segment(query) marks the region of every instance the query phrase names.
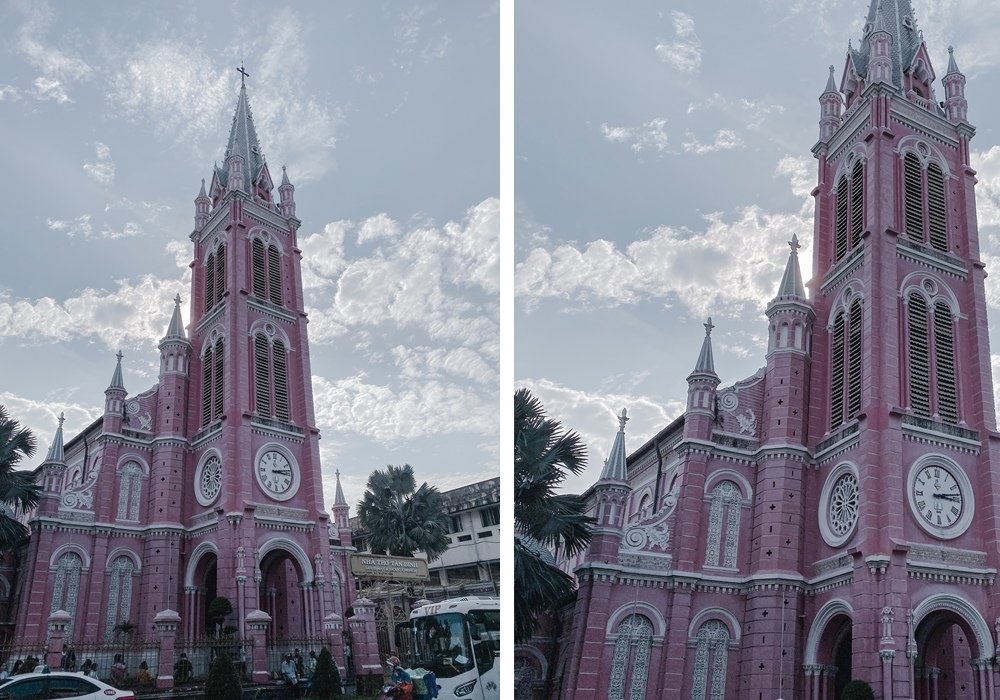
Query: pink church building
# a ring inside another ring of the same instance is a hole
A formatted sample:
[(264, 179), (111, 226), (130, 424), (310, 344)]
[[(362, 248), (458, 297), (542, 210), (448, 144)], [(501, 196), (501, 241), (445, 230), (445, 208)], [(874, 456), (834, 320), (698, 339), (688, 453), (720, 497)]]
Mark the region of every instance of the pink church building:
[(834, 700), (850, 679), (868, 682), (879, 699), (1000, 699), (997, 653), (1000, 613), (996, 576), (1000, 561), (1000, 435), (996, 427), (984, 283), (969, 146), (976, 129), (968, 122), (963, 75), (950, 49), (941, 98), (932, 89), (936, 75), (908, 0), (872, 0), (860, 44), (850, 49), (838, 85), (833, 70), (821, 95), (813, 240), (813, 279), (803, 284), (793, 231), (784, 276), (766, 309), (768, 345), (764, 365), (756, 374), (726, 386), (714, 370), (711, 319), (688, 381), (687, 410), (630, 454), (625, 449), (625, 412), (600, 479), (584, 494), (596, 523), (589, 551), (565, 565), (579, 583), (575, 600), (516, 651), (516, 696), (585, 700), (661, 699)]
[[(214, 597), (229, 598), (234, 611), (225, 622), (246, 639), (260, 633), (270, 642), (293, 638), (339, 638), (343, 629), (373, 630), (371, 601), (357, 600), (348, 562), (352, 546), (347, 504), (338, 477), (331, 515), (325, 509), (310, 367), (294, 189), (284, 171), (276, 188), (261, 150), (244, 84), (240, 90), (224, 160), (196, 197), (192, 250), (191, 322), (184, 326), (179, 295), (159, 347), (159, 378), (155, 386), (130, 394), (120, 351), (105, 395), (103, 416), (73, 438), (64, 441), (61, 421), (38, 476), (44, 491), (41, 504), (29, 521), (30, 541), (14, 581), (7, 581), (11, 601), (7, 637), (20, 643), (45, 642), (53, 614), (65, 619), (65, 638), (72, 643), (111, 639), (115, 625), (129, 620), (142, 638), (155, 638), (165, 619), (182, 644), (214, 631), (205, 613)], [(356, 664), (377, 662), (360, 643), (354, 650)], [(344, 648), (334, 643), (335, 660), (344, 667)], [(344, 620), (349, 607), (356, 617)]]

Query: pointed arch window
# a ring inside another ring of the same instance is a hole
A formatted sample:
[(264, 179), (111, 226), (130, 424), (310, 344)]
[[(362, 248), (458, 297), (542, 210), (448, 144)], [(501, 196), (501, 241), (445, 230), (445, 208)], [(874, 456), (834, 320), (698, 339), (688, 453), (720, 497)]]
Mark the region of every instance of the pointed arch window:
[(143, 471), (138, 463), (130, 461), (122, 469), (119, 476), (119, 489), (117, 519), (122, 520), (139, 521), (139, 508), (141, 496), (141, 483)]
[(742, 504), (742, 494), (738, 486), (733, 481), (722, 481), (712, 491), (710, 497), (708, 536), (706, 547), (705, 566), (736, 568)]
[(50, 614), (62, 609), (68, 613), (71, 619), (66, 633), (67, 639), (72, 639), (72, 631), (79, 595), (81, 572), (83, 567), (83, 563), (79, 555), (74, 552), (67, 552), (58, 559), (56, 567), (52, 601), (50, 607)]
[(115, 626), (131, 619), (132, 587), (135, 565), (130, 557), (123, 555), (116, 558), (110, 568), (108, 582), (108, 600), (105, 623), (105, 638), (109, 640), (113, 638)]
[(857, 415), (861, 411), (862, 395), (862, 348), (863, 314), (860, 299), (856, 299), (851, 305), (848, 311), (842, 311), (835, 317), (831, 331), (831, 398), (829, 426), (831, 430), (837, 429), (841, 424)]
[(864, 168), (862, 160), (857, 160), (849, 173), (844, 173), (838, 181), (836, 189), (835, 224), (835, 260), (838, 261), (845, 257), (847, 253), (860, 245), (864, 224)]
[(204, 266), (205, 288), (205, 312), (209, 311), (222, 302), (225, 291), (226, 250), (224, 244), (220, 244), (210, 253)]
[(264, 331), (258, 331), (254, 336), (254, 370), (253, 384), (255, 392), (255, 410), (264, 417), (274, 417), (286, 421), (290, 421), (287, 369), (287, 351), (281, 338), (270, 338)]
[(265, 245), (261, 238), (254, 238), (251, 245), (252, 290), (254, 295), (278, 305), (283, 304), (281, 264), (281, 253), (277, 246), (271, 244)]
[(907, 299), (908, 363), (909, 406), (916, 415), (937, 418), (948, 423), (957, 423), (959, 419), (955, 349), (955, 333), (952, 309), (941, 300), (930, 306), (921, 293), (912, 292)]
[(725, 700), (726, 679), (728, 670), (729, 630), (723, 622), (714, 619), (708, 621), (700, 628), (696, 638), (695, 651), (694, 676), (691, 696), (692, 700)]
[(948, 251), (948, 246), (945, 186), (945, 177), (942, 169), (938, 163), (931, 161), (924, 170), (918, 156), (911, 152), (904, 156), (904, 215), (906, 236), (911, 240), (928, 244), (933, 248), (940, 251)]
[(608, 700), (645, 700), (652, 638), (652, 624), (645, 616), (632, 614), (620, 623), (617, 633), (608, 694)]
[(214, 346), (209, 346), (202, 358), (202, 421), (203, 425), (221, 417), (223, 412), (223, 401), (224, 345), (222, 339), (218, 339)]

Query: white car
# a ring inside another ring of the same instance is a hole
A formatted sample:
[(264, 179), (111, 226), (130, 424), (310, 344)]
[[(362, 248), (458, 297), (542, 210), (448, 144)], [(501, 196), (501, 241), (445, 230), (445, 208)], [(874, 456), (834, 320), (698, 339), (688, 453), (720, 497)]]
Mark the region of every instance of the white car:
[(80, 673), (62, 672), (41, 672), (15, 675), (0, 684), (0, 700), (45, 700), (65, 698), (72, 698), (80, 700), (136, 700), (132, 690), (121, 690), (93, 678), (87, 677)]

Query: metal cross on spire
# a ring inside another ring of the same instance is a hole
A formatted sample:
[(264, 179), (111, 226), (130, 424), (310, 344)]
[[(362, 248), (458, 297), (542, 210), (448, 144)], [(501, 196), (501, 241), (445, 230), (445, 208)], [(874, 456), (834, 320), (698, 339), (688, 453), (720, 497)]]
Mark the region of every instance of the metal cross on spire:
[(241, 74), (241, 86), (245, 86), (245, 77), (249, 77), (249, 73), (246, 72), (244, 68), (243, 62), (241, 60), (241, 65), (237, 72)]
[(788, 242), (793, 252), (797, 253), (801, 246), (798, 242), (797, 235), (793, 233), (792, 240)]

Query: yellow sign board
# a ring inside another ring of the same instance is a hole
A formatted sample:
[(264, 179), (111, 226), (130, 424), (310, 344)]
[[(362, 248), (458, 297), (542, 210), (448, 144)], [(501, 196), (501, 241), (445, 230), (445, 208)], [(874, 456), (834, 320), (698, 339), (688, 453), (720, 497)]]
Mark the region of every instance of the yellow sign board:
[(351, 570), (353, 575), (359, 578), (371, 578), (395, 580), (429, 580), (428, 568), (426, 561), (420, 558), (391, 556), (367, 554), (351, 554)]

